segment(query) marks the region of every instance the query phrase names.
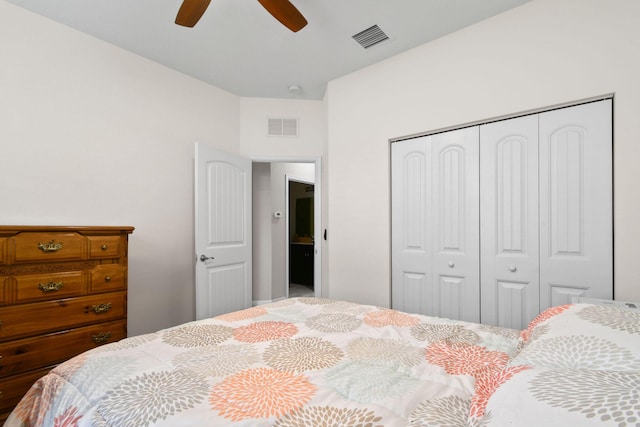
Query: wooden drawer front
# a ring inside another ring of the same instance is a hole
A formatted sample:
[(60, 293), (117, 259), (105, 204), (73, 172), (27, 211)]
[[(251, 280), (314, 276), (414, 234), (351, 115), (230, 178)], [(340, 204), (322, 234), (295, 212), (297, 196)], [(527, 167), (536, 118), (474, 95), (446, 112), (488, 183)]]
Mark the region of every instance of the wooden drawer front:
[(78, 271), (72, 272), (54, 273), (20, 276), (16, 276), (15, 279), (17, 283), (16, 302), (21, 303), (33, 301), (44, 300), (59, 299), (65, 297), (83, 295), (86, 291), (85, 280), (83, 272)]
[(77, 233), (20, 233), (12, 238), (15, 250), (15, 262), (41, 261), (52, 261), (82, 259), (84, 251), (85, 238)]
[(126, 293), (121, 291), (116, 293), (109, 293), (51, 301), (18, 305), (0, 308), (0, 340), (21, 337), (36, 333), (54, 331), (69, 327), (84, 325), (97, 322), (112, 320), (125, 317), (126, 313)]
[(0, 400), (0, 413), (13, 409), (25, 394), (37, 380), (48, 373), (52, 367), (37, 370), (21, 375), (12, 376), (5, 379), (0, 379), (0, 391), (1, 395)]
[(125, 288), (125, 279), (126, 267), (118, 264), (104, 264), (96, 267), (90, 271), (90, 289), (92, 293), (109, 291), (123, 289)]
[(0, 305), (4, 305), (6, 303), (8, 296), (5, 296), (8, 292), (10, 284), (11, 279), (7, 277), (0, 277)]
[(61, 363), (80, 353), (106, 343), (117, 341), (126, 337), (126, 320), (110, 322), (59, 332), (37, 337), (14, 341), (0, 344), (0, 378), (55, 364)]
[(8, 252), (7, 247), (8, 249), (8, 243), (9, 239), (6, 237), (0, 237), (0, 265), (9, 263), (8, 262)]
[(87, 237), (89, 244), (89, 254), (90, 258), (116, 258), (120, 257), (121, 251), (120, 245), (122, 240), (120, 236), (89, 236)]

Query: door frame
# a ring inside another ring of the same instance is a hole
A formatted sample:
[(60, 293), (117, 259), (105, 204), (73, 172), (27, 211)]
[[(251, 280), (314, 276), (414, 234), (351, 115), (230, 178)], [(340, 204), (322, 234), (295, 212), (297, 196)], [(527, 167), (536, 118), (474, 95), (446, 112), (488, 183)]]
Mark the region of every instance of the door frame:
[[(312, 163), (315, 165), (314, 170), (314, 243), (314, 293), (315, 297), (322, 297), (322, 160), (320, 156), (247, 156), (254, 163)], [(285, 298), (289, 297), (289, 249), (287, 244), (285, 256), (286, 260), (286, 272), (285, 276), (287, 281), (285, 288)], [(288, 184), (287, 186), (287, 196), (288, 194)], [(286, 213), (288, 223), (288, 212), (287, 215)]]

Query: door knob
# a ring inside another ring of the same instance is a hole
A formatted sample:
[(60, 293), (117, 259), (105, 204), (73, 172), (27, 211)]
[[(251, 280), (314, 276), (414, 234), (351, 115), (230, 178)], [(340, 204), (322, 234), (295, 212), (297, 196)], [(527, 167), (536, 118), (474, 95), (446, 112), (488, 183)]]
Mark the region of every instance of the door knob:
[(207, 257), (206, 255), (202, 254), (200, 257), (200, 261), (204, 262), (211, 259), (211, 260), (215, 258), (213, 257)]

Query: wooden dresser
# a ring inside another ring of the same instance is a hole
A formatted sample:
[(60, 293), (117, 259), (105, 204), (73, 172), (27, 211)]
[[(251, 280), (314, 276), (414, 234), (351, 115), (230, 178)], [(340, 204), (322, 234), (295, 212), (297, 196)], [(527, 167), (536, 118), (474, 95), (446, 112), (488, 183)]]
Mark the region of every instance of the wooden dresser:
[(57, 364), (96, 346), (125, 338), (127, 333), (127, 257), (128, 235), (133, 232), (133, 227), (47, 226), (0, 226), (0, 424), (34, 382)]

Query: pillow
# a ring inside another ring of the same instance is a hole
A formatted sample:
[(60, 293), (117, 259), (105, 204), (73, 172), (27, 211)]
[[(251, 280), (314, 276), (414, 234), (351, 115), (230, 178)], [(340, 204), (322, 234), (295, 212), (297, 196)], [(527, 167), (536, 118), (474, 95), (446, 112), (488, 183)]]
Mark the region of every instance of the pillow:
[(521, 332), (522, 345), (519, 353), (509, 362), (510, 366), (527, 365), (535, 367), (623, 371), (630, 370), (640, 370), (640, 313), (622, 308), (602, 305), (584, 304), (576, 304), (550, 308), (542, 313), (530, 324), (529, 328)]
[(529, 427), (603, 426), (638, 425), (640, 421), (640, 401), (637, 397), (637, 393), (640, 388), (640, 371), (617, 371), (574, 369), (531, 368), (521, 371), (500, 386), (490, 397), (486, 407), (484, 420), (488, 422), (487, 426), (507, 426)]

